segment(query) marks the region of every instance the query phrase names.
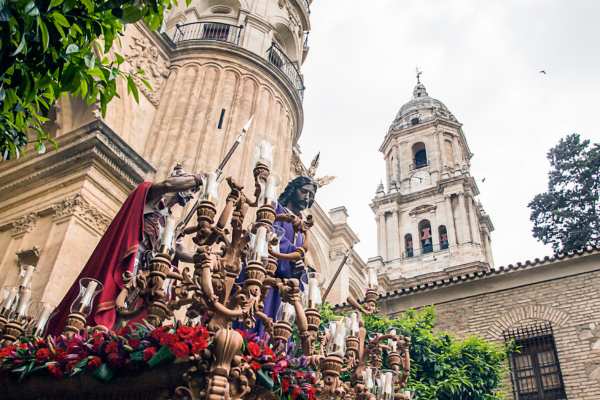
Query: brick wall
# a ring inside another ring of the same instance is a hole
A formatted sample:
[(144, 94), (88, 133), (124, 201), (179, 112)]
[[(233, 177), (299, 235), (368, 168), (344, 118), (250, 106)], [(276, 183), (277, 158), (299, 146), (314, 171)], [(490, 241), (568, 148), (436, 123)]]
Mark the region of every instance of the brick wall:
[[(566, 391), (568, 399), (595, 400), (600, 399), (600, 271), (595, 271), (478, 295), (436, 304), (438, 322), (437, 327), (460, 336), (476, 334), (492, 341), (503, 342), (502, 333), (505, 329), (528, 325), (536, 321), (551, 321)], [(512, 386), (507, 375), (505, 391), (512, 394)]]

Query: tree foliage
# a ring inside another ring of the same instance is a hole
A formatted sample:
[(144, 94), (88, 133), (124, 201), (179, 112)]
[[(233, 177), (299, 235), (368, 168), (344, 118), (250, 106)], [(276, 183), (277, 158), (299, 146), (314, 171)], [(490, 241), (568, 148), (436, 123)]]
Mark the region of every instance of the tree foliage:
[[(16, 158), (28, 142), (35, 142), (36, 149), (42, 153), (49, 138), (43, 127), (48, 118), (49, 111), (61, 94), (68, 93), (79, 96), (89, 104), (99, 102), (101, 110), (105, 114), (107, 103), (117, 95), (116, 82), (118, 77), (126, 78), (128, 90), (137, 100), (139, 95), (131, 73), (125, 73), (120, 69), (125, 59), (115, 51), (109, 52), (124, 28), (124, 24), (144, 20), (152, 30), (161, 27), (164, 11), (176, 4), (176, 0), (0, 0), (0, 155), (3, 159)], [(136, 75), (144, 71), (134, 71)]]
[[(434, 331), (435, 316), (433, 306), (419, 311), (410, 310), (395, 318), (390, 318), (377, 315), (363, 315), (365, 326), (368, 333), (376, 332), (385, 333), (394, 328), (400, 333), (411, 338), (410, 356), (411, 360), (411, 376), (407, 387), (416, 393), (416, 400), (498, 400), (503, 398), (498, 390), (506, 370), (506, 358), (507, 350), (502, 346), (490, 343), (480, 338), (473, 336), (460, 340), (446, 333)], [(321, 310), (323, 324), (337, 317), (335, 313), (326, 307)]]
[(582, 140), (578, 134), (571, 134), (560, 140), (558, 144), (548, 152), (547, 156), (551, 166), (548, 182), (548, 190), (535, 196), (528, 206), (532, 209), (530, 218), (534, 225), (533, 230), (533, 236), (545, 244), (551, 244), (555, 253), (573, 251), (589, 246), (600, 245), (600, 143), (593, 144), (588, 140)]

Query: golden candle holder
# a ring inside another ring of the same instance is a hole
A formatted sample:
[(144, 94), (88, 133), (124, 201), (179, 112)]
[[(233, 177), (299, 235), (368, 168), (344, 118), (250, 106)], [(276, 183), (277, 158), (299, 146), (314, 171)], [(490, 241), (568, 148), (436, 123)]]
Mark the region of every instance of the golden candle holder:
[(305, 310), (305, 314), (307, 319), (308, 329), (309, 331), (314, 333), (318, 332), (321, 320), (321, 316), (318, 310), (313, 308), (308, 308)]
[(267, 263), (266, 271), (269, 277), (273, 277), (274, 279), (277, 268), (277, 258), (271, 255), (269, 255)]
[(148, 322), (154, 326), (158, 326), (162, 325), (162, 323), (167, 317), (171, 315), (170, 309), (167, 303), (161, 299), (156, 299), (150, 303), (148, 307), (148, 316), (147, 318)]
[(287, 343), (292, 334), (292, 329), (291, 325), (287, 322), (283, 321), (279, 321), (274, 324), (273, 329), (273, 336), (276, 342), (280, 342)]
[(5, 324), (2, 337), (3, 341), (11, 343), (15, 341), (24, 334), (25, 328), (27, 324), (27, 319), (23, 319), (17, 318), (19, 319), (14, 319), (10, 320)]
[(0, 316), (0, 334), (2, 333), (4, 329), (6, 324), (8, 323), (8, 319), (5, 316), (1, 315)]
[(388, 353), (388, 363), (391, 368), (396, 371), (399, 371), (401, 367), (402, 363), (402, 359), (401, 358), (400, 353), (393, 351)]
[(352, 357), (355, 359), (359, 356), (360, 344), (359, 338), (355, 336), (348, 336), (346, 339), (346, 353), (347, 355)]
[(78, 312), (71, 312), (67, 317), (66, 325), (64, 328), (63, 333), (68, 336), (73, 336), (71, 335), (77, 334), (83, 329), (85, 328), (86, 322), (86, 315), (82, 313)]
[(265, 224), (270, 226), (275, 222), (276, 216), (275, 210), (269, 205), (263, 205), (256, 211), (257, 220), (256, 222), (260, 224)]

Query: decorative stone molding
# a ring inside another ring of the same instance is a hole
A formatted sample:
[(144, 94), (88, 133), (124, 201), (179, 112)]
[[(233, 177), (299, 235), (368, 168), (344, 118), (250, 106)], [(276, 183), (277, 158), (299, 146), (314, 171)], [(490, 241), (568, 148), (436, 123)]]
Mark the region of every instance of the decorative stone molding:
[(134, 36), (128, 50), (126, 50), (126, 57), (131, 67), (132, 72), (140, 69), (144, 71), (144, 77), (150, 84), (152, 88), (151, 90), (142, 82), (140, 78), (136, 77), (134, 79), (137, 85), (152, 104), (158, 105), (162, 87), (168, 76), (168, 64), (161, 56), (158, 47), (152, 44), (147, 38)]
[(37, 213), (31, 213), (20, 217), (10, 223), (12, 236), (16, 236), (30, 232), (33, 230), (36, 224), (38, 217)]
[(494, 322), (494, 324), (488, 329), (488, 336), (495, 338), (502, 338), (502, 334), (506, 329), (516, 327), (521, 321), (528, 320), (540, 320), (552, 322), (554, 328), (562, 326), (569, 318), (569, 315), (563, 311), (558, 309), (541, 305), (535, 305), (531, 304), (526, 306), (513, 309)]
[(112, 220), (86, 201), (80, 194), (77, 194), (52, 205), (52, 209), (54, 214), (54, 219), (56, 220), (75, 215), (78, 217), (98, 232), (104, 232)]
[[(576, 326), (577, 335), (580, 341), (589, 343), (589, 349), (590, 355), (596, 358), (600, 355), (600, 327), (595, 321)], [(600, 382), (600, 361), (597, 359), (586, 363), (585, 368), (586, 372), (590, 378)]]
[(435, 205), (422, 205), (417, 207), (416, 207), (409, 212), (410, 216), (414, 217), (419, 214), (430, 212), (432, 213), (436, 211), (437, 206)]

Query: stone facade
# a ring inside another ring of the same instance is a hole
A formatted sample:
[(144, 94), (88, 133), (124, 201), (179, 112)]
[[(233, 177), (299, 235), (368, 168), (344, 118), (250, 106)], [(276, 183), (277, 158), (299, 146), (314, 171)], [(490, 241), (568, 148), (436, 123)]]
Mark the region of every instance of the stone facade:
[[(407, 287), (402, 290), (384, 294), (381, 303), (382, 311), (392, 315), (407, 309), (435, 305), (438, 329), (445, 330), (459, 336), (477, 335), (495, 342), (504, 343), (503, 334), (511, 329), (526, 327), (537, 322), (551, 323), (566, 393), (568, 399), (589, 400), (600, 398), (600, 274), (600, 248), (590, 248), (577, 253), (509, 266), (486, 272), (472, 273), (449, 279), (438, 280), (425, 284)], [(512, 397), (513, 390), (510, 376), (505, 377), (505, 391)]]
[[(152, 89), (142, 86), (139, 104), (127, 93), (126, 82), (118, 82), (118, 97), (109, 104), (106, 117), (102, 117), (97, 106), (87, 106), (77, 98), (64, 97), (57, 103), (48, 129), (59, 145), (41, 156), (32, 151), (18, 161), (0, 164), (0, 285), (9, 286), (18, 283), (17, 252), (37, 247), (41, 252), (33, 282), (33, 299), (57, 304), (82, 268), (109, 222), (132, 189), (142, 181), (164, 178), (177, 162), (182, 162), (187, 170), (206, 173), (214, 170), (251, 115), (255, 118), (244, 141), (224, 171), (224, 176), (232, 176), (248, 188), (254, 186), (251, 172), (256, 145), (262, 140), (268, 140), (274, 147), (273, 173), (279, 177), (283, 186), (290, 178), (305, 170), (299, 158), (298, 140), (303, 126), (302, 94), (304, 89), (301, 66), (308, 52), (304, 34), (310, 30), (308, 2), (303, 0), (195, 0), (186, 8), (183, 2), (167, 16), (163, 33), (150, 32), (143, 24), (128, 25), (117, 49), (126, 59), (125, 70), (143, 69)], [(313, 210), (316, 222), (315, 237), (309, 263), (323, 272), (323, 283), (338, 259), (335, 251), (352, 245), (358, 238), (344, 221), (334, 220), (317, 205)], [(363, 261), (353, 252), (350, 262), (351, 273), (358, 282), (362, 281)], [(342, 301), (350, 285), (348, 278), (331, 295), (337, 301)]]
[(378, 256), (368, 261), (377, 268), (381, 283), (386, 291), (405, 286), (417, 277), (421, 278), (427, 274), (436, 275), (440, 274), (452, 275), (459, 272), (485, 270), (493, 266), (490, 237), (493, 225), (476, 198), (478, 190), (475, 180), (470, 174), (470, 151), (460, 123), (442, 102), (429, 96), (423, 84), (418, 82), (413, 93), (413, 99), (401, 107), (388, 132), (380, 149), (386, 162), (387, 192), (381, 183), (370, 206), (377, 217)]

